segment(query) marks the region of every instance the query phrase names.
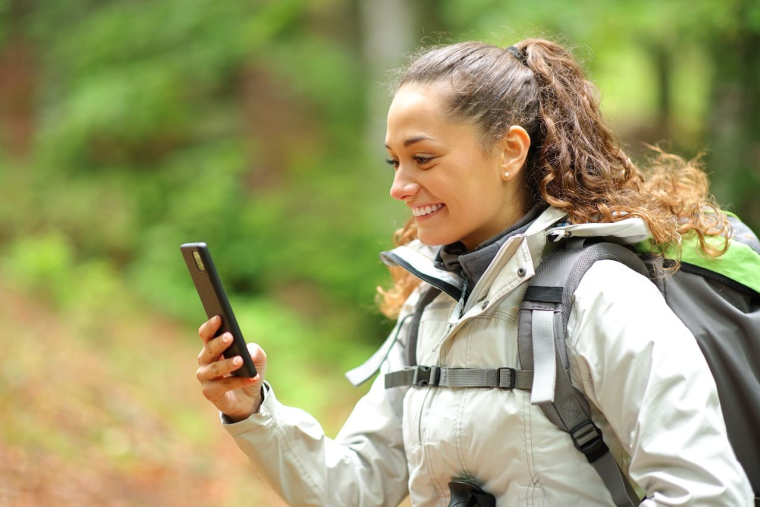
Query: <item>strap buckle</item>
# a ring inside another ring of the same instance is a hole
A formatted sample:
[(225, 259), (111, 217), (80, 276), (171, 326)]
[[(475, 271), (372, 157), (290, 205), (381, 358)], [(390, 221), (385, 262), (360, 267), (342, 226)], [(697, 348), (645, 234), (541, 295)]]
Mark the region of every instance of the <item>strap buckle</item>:
[(604, 455), (609, 450), (603, 440), (603, 436), (601, 430), (590, 420), (586, 420), (569, 431), (574, 444), (577, 449), (584, 454), (590, 463), (592, 463)]
[(416, 366), (415, 368), (412, 385), (420, 387), (429, 385), (436, 386), (438, 385), (440, 368), (433, 366)]
[[(497, 387), (505, 389), (513, 390), (516, 385), (516, 369), (509, 367), (503, 367), (497, 369)], [(502, 386), (500, 381), (502, 375), (502, 371), (506, 371), (505, 370), (509, 372), (509, 385), (505, 386)]]
[(571, 231), (563, 230), (553, 229), (547, 233), (547, 237), (551, 242), (556, 243), (560, 242), (563, 238), (572, 237), (573, 233)]

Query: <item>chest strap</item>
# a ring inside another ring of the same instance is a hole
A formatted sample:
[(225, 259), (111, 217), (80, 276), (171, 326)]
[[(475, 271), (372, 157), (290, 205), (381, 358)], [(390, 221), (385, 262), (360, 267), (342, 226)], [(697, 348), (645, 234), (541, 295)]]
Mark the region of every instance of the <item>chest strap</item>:
[(506, 367), (497, 369), (451, 368), (432, 366), (416, 366), (385, 374), (385, 388), (408, 386), (463, 387), (518, 389), (530, 390), (533, 382), (533, 370), (518, 370)]

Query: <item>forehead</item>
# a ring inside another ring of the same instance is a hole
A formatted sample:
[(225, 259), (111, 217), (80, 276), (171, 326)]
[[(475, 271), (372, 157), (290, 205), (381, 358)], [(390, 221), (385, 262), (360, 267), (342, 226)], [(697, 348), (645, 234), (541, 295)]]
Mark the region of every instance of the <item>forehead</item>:
[(441, 85), (406, 84), (397, 90), (389, 109), (389, 116), (394, 115), (404, 115), (406, 112), (424, 110), (425, 112), (438, 115), (443, 113), (443, 95), (444, 91)]
[(392, 141), (399, 137), (407, 137), (411, 135), (423, 135), (435, 137), (434, 133), (438, 133), (439, 138), (445, 130), (456, 126), (453, 122), (447, 119), (444, 104), (443, 94), (440, 86), (432, 85), (415, 85), (409, 84), (401, 87), (397, 92), (388, 111), (386, 141)]

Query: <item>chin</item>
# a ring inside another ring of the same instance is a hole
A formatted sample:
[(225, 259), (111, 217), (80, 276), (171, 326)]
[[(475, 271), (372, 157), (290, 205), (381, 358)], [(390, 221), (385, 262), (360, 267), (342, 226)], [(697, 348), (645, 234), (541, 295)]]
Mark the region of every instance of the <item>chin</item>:
[(417, 234), (419, 239), (422, 244), (429, 246), (438, 246), (445, 245), (456, 242), (457, 239), (449, 237), (439, 234), (435, 234), (431, 232), (418, 229)]

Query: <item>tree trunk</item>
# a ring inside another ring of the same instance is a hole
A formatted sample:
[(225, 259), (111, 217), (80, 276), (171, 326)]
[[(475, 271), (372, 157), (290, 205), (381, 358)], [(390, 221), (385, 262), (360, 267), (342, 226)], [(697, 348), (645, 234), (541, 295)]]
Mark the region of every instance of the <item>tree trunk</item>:
[(650, 49), (654, 62), (656, 75), (657, 99), (657, 126), (656, 131), (665, 139), (672, 139), (672, 97), (671, 90), (672, 54), (669, 45), (661, 41), (651, 45)]
[(388, 88), (388, 73), (403, 64), (405, 55), (419, 44), (417, 24), (418, 16), (413, 2), (405, 0), (359, 0), (359, 12), (363, 37), (362, 46), (363, 64), (368, 84), (367, 104), (368, 110), (365, 138), (371, 155), (386, 153), (382, 148), (385, 131), (385, 120), (391, 97)]
[(10, 2), (7, 11), (5, 24), (10, 28), (5, 44), (0, 50), (0, 145), (5, 153), (14, 159), (24, 159), (28, 155), (35, 126), (35, 94), (36, 76), (33, 47), (23, 34), (24, 26), (34, 2), (16, 0)]

